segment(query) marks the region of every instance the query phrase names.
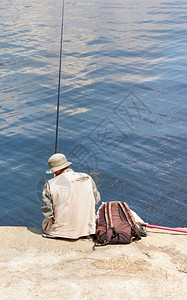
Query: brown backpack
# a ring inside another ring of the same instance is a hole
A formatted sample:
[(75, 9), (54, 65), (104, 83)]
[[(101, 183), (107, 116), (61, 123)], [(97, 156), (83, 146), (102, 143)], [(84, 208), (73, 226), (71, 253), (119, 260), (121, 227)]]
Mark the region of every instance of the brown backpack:
[(102, 204), (98, 212), (98, 216), (96, 222), (96, 237), (97, 241), (95, 246), (111, 244), (130, 244), (133, 239), (137, 240), (141, 240), (141, 233), (128, 206), (125, 202), (111, 201)]

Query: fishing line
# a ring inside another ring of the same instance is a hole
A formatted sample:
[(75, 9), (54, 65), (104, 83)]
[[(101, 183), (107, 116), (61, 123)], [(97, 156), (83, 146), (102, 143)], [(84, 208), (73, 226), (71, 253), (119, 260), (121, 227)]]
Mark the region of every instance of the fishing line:
[(62, 52), (63, 36), (64, 20), (64, 4), (65, 0), (63, 0), (62, 7), (62, 14), (61, 31), (61, 35), (60, 50), (60, 54), (59, 69), (58, 86), (58, 93), (57, 104), (57, 108), (56, 125), (56, 132), (55, 149), (55, 153), (57, 153), (58, 140), (58, 136), (59, 120), (59, 116), (60, 100), (60, 90), (61, 74), (61, 68), (62, 56)]

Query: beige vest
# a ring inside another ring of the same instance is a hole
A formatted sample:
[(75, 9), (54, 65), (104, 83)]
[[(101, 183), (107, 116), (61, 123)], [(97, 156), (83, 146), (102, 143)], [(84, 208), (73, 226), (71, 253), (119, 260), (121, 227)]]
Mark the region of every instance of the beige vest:
[(54, 178), (49, 181), (50, 190), (53, 201), (54, 219), (54, 224), (51, 219), (44, 219), (42, 226), (44, 232), (53, 236), (76, 239), (82, 236), (86, 236), (95, 233), (95, 199), (93, 194), (93, 190), (91, 178), (87, 174), (74, 172), (73, 170), (68, 171), (70, 172), (65, 172)]

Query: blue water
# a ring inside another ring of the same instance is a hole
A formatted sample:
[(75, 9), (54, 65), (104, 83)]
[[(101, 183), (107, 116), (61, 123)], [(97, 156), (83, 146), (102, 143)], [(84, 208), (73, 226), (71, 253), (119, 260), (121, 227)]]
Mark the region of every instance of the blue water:
[[(186, 178), (186, 121), (187, 109), (186, 105), (187, 85), (187, 1), (141, 0), (95, 0), (91, 1), (81, 0), (79, 1), (65, 1), (65, 10), (60, 120), (58, 151), (65, 153), (68, 159), (72, 161), (74, 170), (87, 172), (92, 175), (102, 195), (102, 201), (115, 200), (124, 200), (148, 223), (166, 226), (187, 226)], [(0, 158), (1, 168), (0, 178), (1, 186), (1, 214), (0, 225), (13, 225), (40, 226), (43, 219), (40, 209), (42, 187), (46, 179), (45, 171), (48, 167), (47, 160), (53, 154), (55, 145), (55, 134), (61, 15), (61, 1), (45, 0), (46, 1), (1, 0), (1, 36), (0, 43), (1, 51), (0, 144), (1, 154)]]

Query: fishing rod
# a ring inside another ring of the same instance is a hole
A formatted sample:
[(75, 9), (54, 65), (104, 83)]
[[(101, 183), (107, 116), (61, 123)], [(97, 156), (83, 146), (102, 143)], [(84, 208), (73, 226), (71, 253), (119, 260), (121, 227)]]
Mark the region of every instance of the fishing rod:
[(63, 0), (62, 4), (62, 8), (61, 27), (61, 33), (60, 50), (60, 55), (59, 68), (58, 85), (58, 93), (57, 104), (57, 108), (56, 125), (56, 131), (55, 148), (55, 153), (57, 153), (58, 143), (58, 134), (59, 120), (59, 116), (60, 100), (60, 89), (61, 75), (61, 71), (62, 55), (62, 51), (63, 37), (64, 21), (64, 4), (65, 0)]
[(137, 223), (141, 226), (144, 226), (148, 228), (151, 228), (160, 229), (172, 231), (184, 233), (187, 233), (187, 230), (185, 229), (176, 228), (166, 227), (156, 225), (152, 225), (147, 223)]

